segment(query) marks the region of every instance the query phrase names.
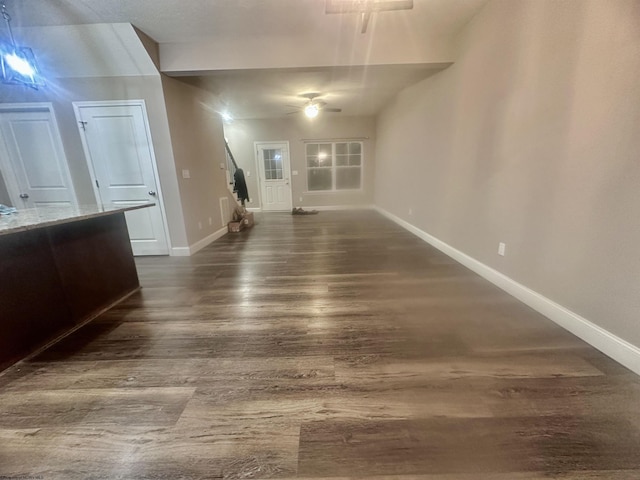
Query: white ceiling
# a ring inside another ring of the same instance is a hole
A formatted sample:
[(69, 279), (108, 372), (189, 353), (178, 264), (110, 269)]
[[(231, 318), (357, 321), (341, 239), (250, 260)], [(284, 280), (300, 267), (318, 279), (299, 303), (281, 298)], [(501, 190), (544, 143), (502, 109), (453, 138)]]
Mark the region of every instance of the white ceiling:
[[(325, 14), (325, 0), (5, 0), (15, 28), (104, 23), (130, 23), (159, 43), (161, 51), (182, 48), (189, 52), (199, 45), (201, 59), (209, 52), (209, 61), (221, 69), (196, 67), (182, 80), (194, 83), (217, 93), (235, 118), (257, 118), (282, 116), (293, 110), (286, 105), (301, 105), (305, 102), (297, 94), (312, 91), (321, 92), (329, 106), (343, 109), (342, 115), (373, 115), (398, 91), (444, 68), (453, 58), (428, 58), (413, 53), (427, 50), (435, 42), (450, 42), (488, 0), (414, 0), (413, 10), (375, 13), (366, 34), (360, 34), (361, 19), (358, 14)], [(225, 44), (226, 55), (245, 56), (257, 47), (264, 49), (265, 55), (256, 54), (256, 59), (262, 57), (267, 65), (251, 59), (252, 65), (231, 68), (206, 45)], [(357, 47), (365, 53), (375, 47), (384, 53), (379, 62), (371, 57), (353, 58), (351, 67), (328, 59), (352, 57)], [(313, 51), (322, 60), (303, 63), (298, 60), (287, 63), (287, 59)], [(363, 58), (378, 64), (367, 66)], [(178, 73), (161, 65), (161, 70)], [(22, 43), (28, 45), (28, 39), (21, 39)]]

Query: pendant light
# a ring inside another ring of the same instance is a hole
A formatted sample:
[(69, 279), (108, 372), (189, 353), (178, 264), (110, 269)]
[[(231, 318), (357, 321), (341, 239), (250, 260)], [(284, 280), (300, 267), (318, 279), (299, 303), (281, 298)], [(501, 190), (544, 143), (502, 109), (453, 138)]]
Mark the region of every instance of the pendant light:
[(0, 43), (0, 64), (2, 79), (2, 83), (9, 84), (26, 85), (37, 90), (39, 86), (44, 86), (44, 82), (38, 71), (37, 64), (33, 52), (29, 47), (17, 47), (10, 24), (11, 18), (4, 3), (3, 2), (0, 8), (0, 13), (6, 22), (10, 43), (4, 42)]

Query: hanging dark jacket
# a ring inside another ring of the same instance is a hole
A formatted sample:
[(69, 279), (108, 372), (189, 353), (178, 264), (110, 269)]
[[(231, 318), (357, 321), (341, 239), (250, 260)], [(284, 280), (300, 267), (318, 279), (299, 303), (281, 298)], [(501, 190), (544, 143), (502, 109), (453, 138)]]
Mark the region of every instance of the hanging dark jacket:
[(236, 192), (238, 199), (243, 204), (245, 200), (249, 201), (248, 191), (243, 170), (241, 168), (237, 168), (234, 174), (234, 192)]

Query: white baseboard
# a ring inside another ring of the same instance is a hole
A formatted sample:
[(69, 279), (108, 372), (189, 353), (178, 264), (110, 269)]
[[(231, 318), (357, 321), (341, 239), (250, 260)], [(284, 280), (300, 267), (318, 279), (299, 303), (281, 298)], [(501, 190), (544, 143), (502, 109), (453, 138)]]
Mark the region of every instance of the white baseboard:
[(640, 376), (640, 348), (624, 340), (599, 326), (512, 279), (423, 231), (380, 207), (374, 207), (377, 211), (439, 250), (481, 276), (551, 320), (634, 372)]
[(173, 247), (170, 252), (170, 256), (175, 256), (179, 257), (190, 256), (207, 246), (211, 243), (225, 235), (228, 231), (228, 228), (226, 226), (198, 241), (188, 247)]
[[(366, 204), (364, 205), (346, 205), (324, 206), (309, 206), (305, 205), (297, 208), (302, 208), (305, 210), (329, 211), (352, 210), (370, 210), (375, 209), (374, 205)], [(247, 211), (256, 212), (261, 212), (264, 211), (260, 208), (246, 208)], [(275, 211), (270, 213), (282, 213), (290, 212), (290, 210), (285, 210), (281, 211)], [(271, 211), (265, 211), (267, 214)]]
[(370, 210), (376, 208), (372, 205), (347, 205), (325, 206), (306, 206), (306, 205), (301, 207), (305, 210), (330, 211), (353, 210)]
[(246, 210), (250, 212), (260, 212), (262, 211), (260, 207), (246, 207)]
[(170, 250), (170, 256), (182, 257), (185, 256), (190, 256), (190, 248), (188, 247), (172, 247)]
[(199, 241), (193, 244), (189, 248), (189, 255), (193, 255), (197, 252), (223, 236), (228, 232), (227, 226), (222, 228), (211, 234)]

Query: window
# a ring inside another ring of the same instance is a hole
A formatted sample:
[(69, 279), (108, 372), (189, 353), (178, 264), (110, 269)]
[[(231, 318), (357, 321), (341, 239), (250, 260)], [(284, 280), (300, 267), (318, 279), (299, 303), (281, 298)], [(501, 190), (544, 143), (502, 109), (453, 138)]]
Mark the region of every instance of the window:
[(324, 143), (307, 143), (306, 147), (308, 191), (325, 191), (356, 190), (361, 188), (362, 160), (362, 142), (328, 142)]
[(283, 173), (282, 154), (281, 149), (263, 149), (263, 156), (265, 176), (265, 180), (283, 180)]

